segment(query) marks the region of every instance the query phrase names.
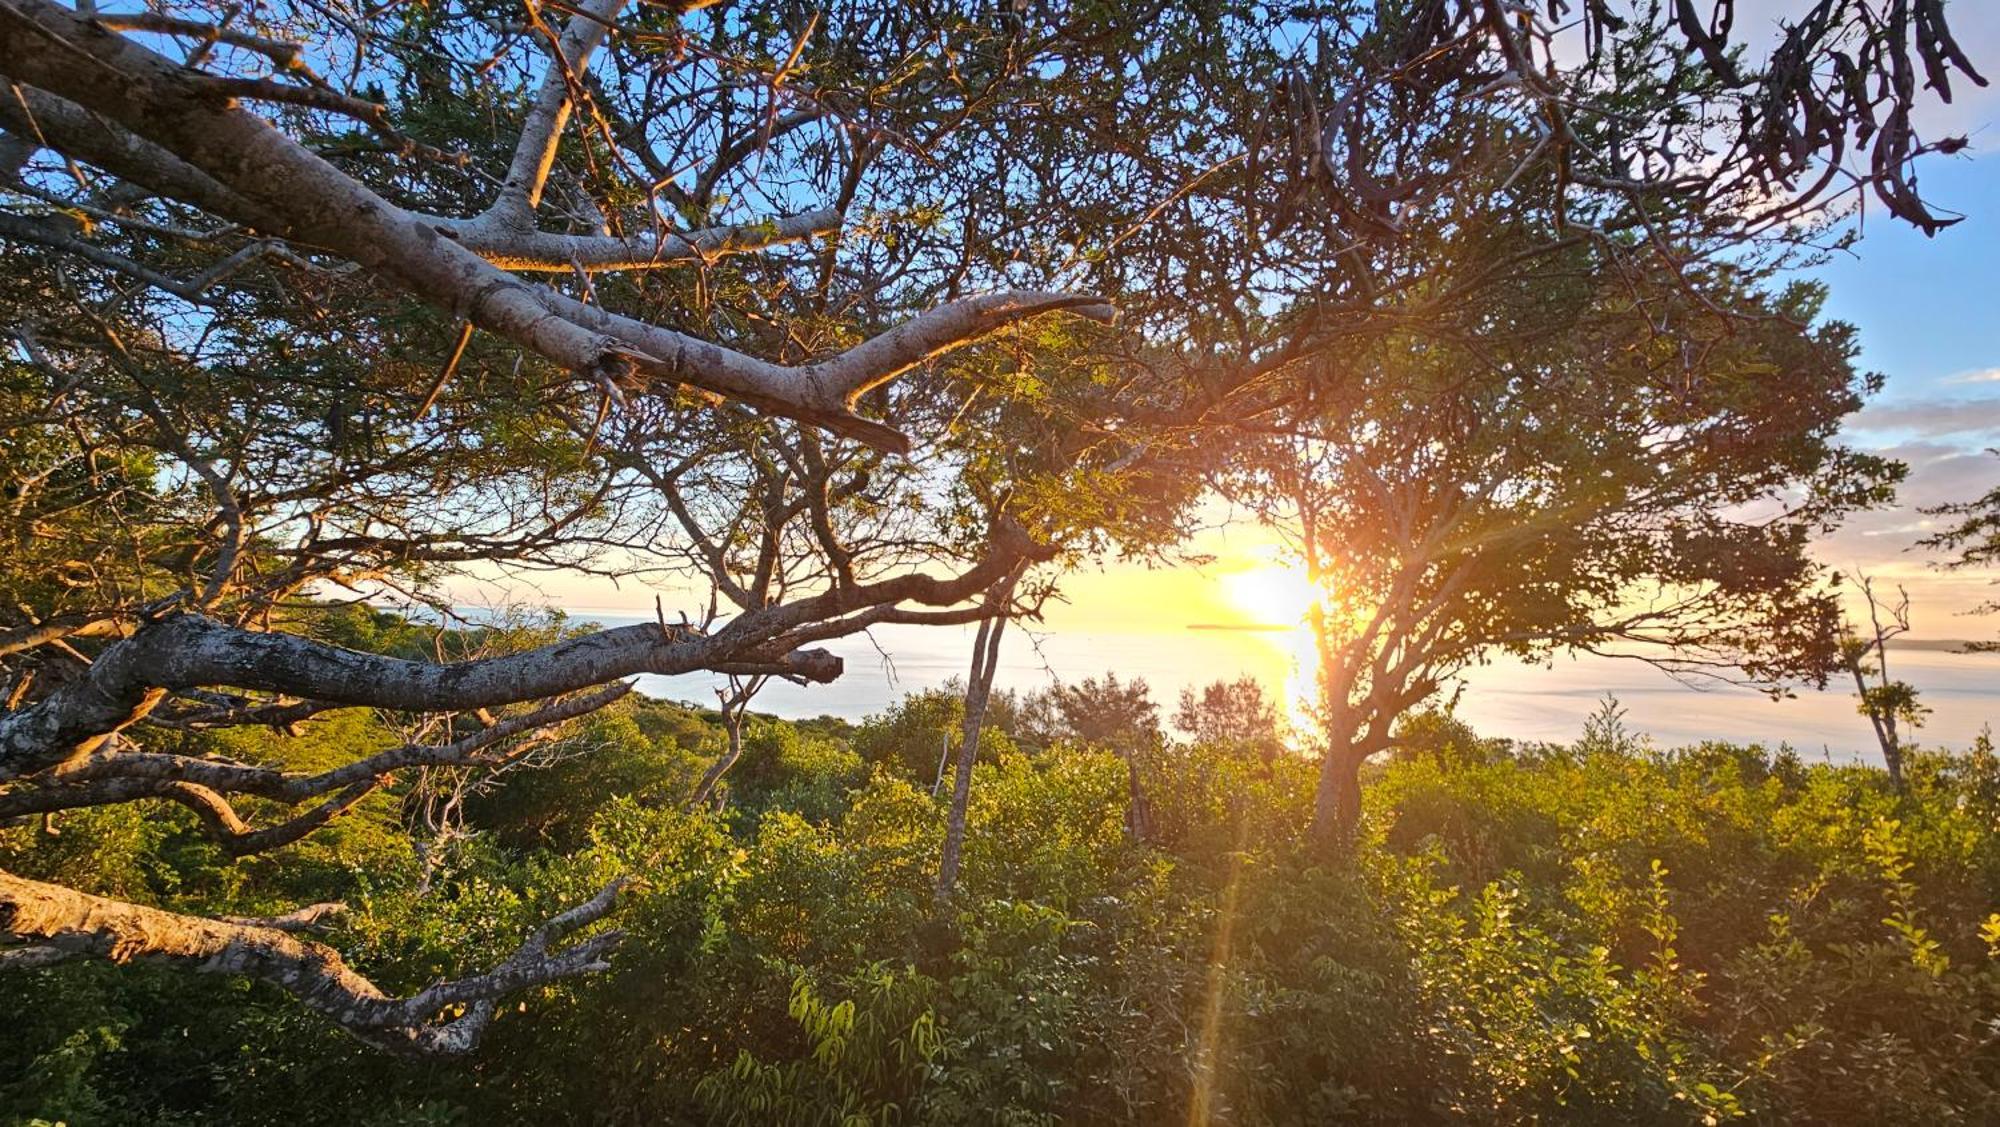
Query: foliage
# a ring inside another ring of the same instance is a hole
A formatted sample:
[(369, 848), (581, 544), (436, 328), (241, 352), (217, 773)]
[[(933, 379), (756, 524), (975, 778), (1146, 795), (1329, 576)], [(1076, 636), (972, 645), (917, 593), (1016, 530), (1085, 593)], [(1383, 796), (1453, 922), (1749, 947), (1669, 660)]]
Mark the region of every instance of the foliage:
[[(390, 824), (364, 812), (271, 864), (227, 867), (183, 815), (121, 807), (0, 831), (5, 865), (133, 897), (202, 897), (214, 911), (269, 909), (309, 896), (344, 896), (359, 909), (335, 937), (361, 968), (404, 989), (506, 950), (524, 923), (621, 870), (645, 881), (618, 916), (629, 935), (609, 974), (532, 991), (460, 1068), (405, 1062), (358, 1046), (270, 989), (140, 967), (77, 964), (0, 976), (0, 1002), (23, 1017), (0, 1032), (0, 1117), (85, 1124), (216, 1120), (252, 1124), (484, 1122), (953, 1123), (1161, 1122), (1203, 1113), (1213, 1122), (1973, 1122), (2000, 1114), (2000, 1059), (1988, 1032), (2000, 1009), (2000, 760), (1986, 743), (1963, 755), (1913, 752), (1902, 794), (1874, 769), (1806, 765), (1788, 751), (1714, 744), (1662, 752), (1622, 727), (1610, 702), (1576, 744), (1510, 748), (1433, 714), (1402, 726), (1412, 751), (1371, 772), (1356, 863), (1327, 870), (1297, 845), (1314, 790), (1311, 761), (1246, 757), (1235, 744), (1158, 745), (1134, 760), (1153, 813), (1146, 842), (1126, 833), (1127, 763), (1070, 742), (1037, 753), (1001, 749), (978, 763), (960, 893), (940, 918), (930, 896), (944, 802), (882, 763), (868, 779), (839, 728), (759, 718), (726, 812), (686, 812), (648, 796), (719, 739), (715, 714), (645, 701), (621, 706), (592, 733), (607, 771), (584, 771), (591, 756), (509, 782), (542, 792), (516, 803), (502, 791), (473, 805), (466, 832), (419, 865)], [(547, 813), (568, 787), (591, 796), (631, 788), (552, 830)], [(327, 752), (282, 739), (274, 753), (302, 763)]]
[(1191, 688), (1183, 690), (1172, 720), (1173, 727), (1198, 743), (1219, 747), (1238, 745), (1247, 753), (1264, 759), (1270, 759), (1283, 750), (1283, 733), (1276, 703), (1266, 698), (1261, 683), (1246, 675), (1232, 682), (1216, 681), (1204, 687), (1198, 694)]

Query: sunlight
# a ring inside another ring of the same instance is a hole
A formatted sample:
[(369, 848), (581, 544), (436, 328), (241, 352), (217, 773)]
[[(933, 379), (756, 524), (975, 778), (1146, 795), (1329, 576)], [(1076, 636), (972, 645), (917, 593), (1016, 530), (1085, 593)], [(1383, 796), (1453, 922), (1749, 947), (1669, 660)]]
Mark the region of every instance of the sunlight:
[(1224, 576), (1223, 583), (1228, 599), (1247, 619), (1248, 624), (1263, 627), (1297, 628), (1304, 624), (1307, 612), (1315, 600), (1315, 591), (1300, 566), (1270, 561)]
[(1250, 627), (1259, 629), (1280, 654), (1287, 671), (1282, 684), (1269, 686), (1278, 692), (1286, 725), (1291, 728), (1295, 748), (1316, 723), (1312, 710), (1316, 689), (1317, 657), (1306, 617), (1319, 596), (1300, 565), (1267, 557), (1248, 568), (1222, 576), (1223, 594)]

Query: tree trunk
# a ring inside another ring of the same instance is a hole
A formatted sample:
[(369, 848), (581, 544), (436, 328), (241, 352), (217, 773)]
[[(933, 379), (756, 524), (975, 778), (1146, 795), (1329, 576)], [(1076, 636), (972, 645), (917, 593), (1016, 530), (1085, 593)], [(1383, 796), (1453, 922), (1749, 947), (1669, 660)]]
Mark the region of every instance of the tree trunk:
[(1128, 803), (1127, 828), (1134, 841), (1147, 841), (1150, 833), (1150, 814), (1146, 797), (1141, 784), (1136, 751), (1128, 751), (1124, 756), (1128, 771)]
[[(1870, 722), (1884, 759), (1885, 767), (1894, 789), (1899, 792), (1904, 789), (1900, 737), (1894, 714), (1884, 710), (1872, 702), (1866, 669), (1859, 656), (1849, 659), (1848, 668), (1856, 684), (1862, 710)], [(1881, 667), (1880, 676), (1884, 685), (1888, 684), (1885, 664)], [(1879, 655), (1885, 647), (1879, 639), (1874, 648)]]
[[(955, 887), (964, 842), (971, 780), (997, 660), (998, 649), (1007, 618), (1001, 613), (982, 621), (975, 639), (974, 655), (968, 683), (961, 745), (954, 768), (953, 792), (935, 895), (938, 904), (947, 903)], [(995, 600), (1004, 608), (1013, 586), (1012, 578), (1003, 582)]]
[(1320, 771), (1316, 793), (1312, 834), (1315, 844), (1330, 852), (1351, 846), (1358, 832), (1361, 810), (1360, 768), (1367, 756), (1361, 749), (1345, 742), (1330, 744)]
[(765, 678), (758, 676), (740, 678), (731, 676), (726, 689), (716, 689), (722, 720), (727, 738), (727, 749), (704, 774), (683, 809), (696, 810), (709, 802), (722, 778), (739, 759), (742, 753), (742, 729), (748, 705), (765, 683)]
[(742, 752), (742, 718), (740, 713), (726, 713), (724, 718), (727, 737), (727, 749), (704, 774), (684, 808), (688, 810), (698, 810), (709, 801), (724, 774), (738, 761)]

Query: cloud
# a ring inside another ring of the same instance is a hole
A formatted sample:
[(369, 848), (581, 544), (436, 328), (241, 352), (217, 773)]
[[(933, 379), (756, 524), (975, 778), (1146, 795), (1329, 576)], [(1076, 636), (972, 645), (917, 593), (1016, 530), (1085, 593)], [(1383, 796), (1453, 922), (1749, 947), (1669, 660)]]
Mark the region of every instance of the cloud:
[(1971, 500), (2000, 484), (2000, 457), (1935, 443), (1909, 442), (1875, 451), (1908, 464), (1911, 469), (1892, 508), (1853, 515), (1841, 528), (1820, 542), (1820, 558), (1844, 567), (1921, 566), (1936, 557), (1922, 550), (1912, 550), (1916, 541), (1936, 532), (1950, 521), (1925, 515), (1922, 509)]
[(1994, 383), (2000, 383), (2000, 366), (1960, 373), (1946, 378), (1940, 382), (1951, 385)]
[(1869, 404), (1848, 421), (1848, 430), (1875, 433), (1891, 432), (1929, 437), (1953, 435), (1983, 435), (1985, 440), (2000, 441), (2000, 397), (1959, 399), (1916, 399)]

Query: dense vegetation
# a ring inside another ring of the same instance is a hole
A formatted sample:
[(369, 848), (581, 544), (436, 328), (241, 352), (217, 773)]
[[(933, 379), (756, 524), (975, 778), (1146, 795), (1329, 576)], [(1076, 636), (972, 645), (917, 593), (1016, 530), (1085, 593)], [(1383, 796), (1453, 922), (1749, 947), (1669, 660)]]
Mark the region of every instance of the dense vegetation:
[[(1841, 444), (1843, 422), (1883, 383), (1799, 272), (1855, 240), (1863, 200), (1932, 235), (1958, 221), (1917, 194), (1916, 166), (1969, 144), (1915, 123), (1980, 75), (1935, 0), (1811, 0), (1769, 38), (1727, 0), (1169, 2), (322, 0), (5, 0), (0, 17), (0, 1005), (0, 1117), (70, 1123), (1333, 1121), (1993, 1119), (1995, 754), (1937, 758), (1906, 743), (1924, 710), (1885, 659), (1906, 617), (1863, 581), (1871, 629), (1850, 622), (1813, 544), (1851, 514), (1891, 503), (1903, 466)], [(1255, 684), (1220, 684), (1180, 701), (1171, 742), (1144, 684), (1112, 674), (1022, 697), (992, 691), (1008, 622), (1035, 619), (1091, 561), (1181, 562), (1216, 499), (1274, 532), (1312, 590), (1313, 729), (1289, 745)], [(1602, 713), (1574, 747), (1496, 745), (1430, 711), (1473, 664), (1606, 648), (1771, 689), (1852, 678), (1890, 776), (1728, 746), (1658, 754)], [(862, 724), (752, 714), (763, 684), (840, 678), (835, 642), (884, 626), (975, 625), (968, 677)], [(461, 617), (469, 588), (552, 575), (651, 594), (656, 618), (610, 629)], [(1990, 564), (1991, 498), (1951, 506), (1935, 545)], [(632, 678), (698, 674), (717, 688), (717, 711), (640, 699)]]
[[(123, 804), (0, 831), (0, 866), (120, 897), (239, 913), (339, 898), (355, 910), (335, 923), (337, 945), (387, 989), (407, 989), (505, 954), (525, 927), (622, 872), (642, 880), (615, 922), (630, 933), (611, 972), (522, 994), (470, 1059), (410, 1061), (367, 1048), (270, 987), (156, 967), (77, 962), (0, 977), (0, 1118), (71, 1123), (764, 1123), (1516, 1121), (1627, 1122), (1986, 1122), (1999, 1112), (2000, 758), (1985, 740), (1968, 755), (1914, 754), (1901, 795), (1878, 769), (1803, 763), (1791, 750), (1711, 744), (1665, 752), (1626, 731), (1609, 704), (1572, 745), (1511, 746), (1432, 713), (1406, 721), (1397, 757), (1371, 769), (1356, 864), (1326, 866), (1301, 849), (1316, 765), (1253, 740), (1119, 742), (1137, 769), (1134, 789), (1120, 754), (1075, 738), (1089, 711), (1003, 697), (988, 720), (958, 896), (940, 913), (931, 894), (946, 801), (932, 793), (937, 740), (960, 721), (950, 691), (917, 695), (861, 725), (751, 717), (719, 811), (680, 805), (723, 739), (714, 711), (633, 697), (585, 721), (555, 765), (467, 795), (426, 852), (412, 853), (404, 825), (440, 787), (374, 795), (328, 829), (285, 850), (232, 865), (178, 806)], [(230, 753), (301, 768), (397, 737), (364, 713), (293, 736), (200, 735)], [(1135, 788), (1147, 807), (1142, 840), (1127, 819)]]

